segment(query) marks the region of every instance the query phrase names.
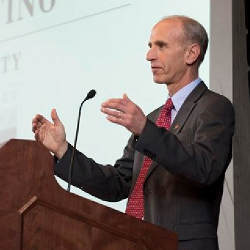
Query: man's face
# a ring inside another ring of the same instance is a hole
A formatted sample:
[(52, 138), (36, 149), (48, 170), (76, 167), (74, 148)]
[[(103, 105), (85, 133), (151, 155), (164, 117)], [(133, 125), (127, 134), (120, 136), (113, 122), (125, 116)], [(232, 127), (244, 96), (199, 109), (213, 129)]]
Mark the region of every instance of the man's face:
[(147, 54), (146, 59), (151, 62), (151, 67), (154, 81), (157, 83), (173, 84), (182, 80), (187, 69), (187, 65), (185, 62), (185, 52), (186, 46), (184, 40), (183, 30), (181, 22), (175, 19), (170, 19), (162, 21), (155, 25), (152, 30), (150, 39), (149, 44), (149, 50)]

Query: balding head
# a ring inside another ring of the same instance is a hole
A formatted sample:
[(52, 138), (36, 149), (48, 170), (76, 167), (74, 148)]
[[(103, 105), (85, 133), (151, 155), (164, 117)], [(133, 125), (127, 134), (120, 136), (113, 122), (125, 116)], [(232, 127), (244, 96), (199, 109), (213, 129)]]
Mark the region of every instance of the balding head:
[(197, 62), (198, 66), (201, 64), (205, 56), (208, 45), (208, 37), (207, 33), (205, 29), (200, 23), (193, 19), (185, 16), (177, 15), (173, 15), (175, 16), (169, 16), (162, 19), (159, 23), (163, 22), (172, 21), (176, 22), (181, 24), (183, 28), (183, 38), (185, 42), (190, 43), (197, 43), (200, 47), (200, 54), (198, 58), (197, 57)]

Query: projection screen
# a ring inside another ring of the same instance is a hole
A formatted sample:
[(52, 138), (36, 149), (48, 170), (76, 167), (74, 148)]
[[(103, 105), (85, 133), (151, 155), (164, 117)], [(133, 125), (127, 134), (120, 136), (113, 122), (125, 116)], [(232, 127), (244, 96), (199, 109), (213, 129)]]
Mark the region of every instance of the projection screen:
[[(154, 83), (149, 65), (145, 58), (151, 27), (164, 16), (179, 14), (193, 17), (203, 24), (209, 33), (209, 14), (210, 6), (208, 0), (171, 1), (167, 0), (144, 1), (140, 0), (107, 0), (103, 1), (67, 0), (1, 0), (0, 5), (0, 138), (1, 143), (11, 138), (33, 139), (31, 128), (31, 120), (35, 114), (40, 113), (49, 118), (51, 109), (56, 108), (60, 118), (65, 126), (68, 141), (73, 144), (75, 133), (78, 107), (85, 96), (90, 89), (95, 89), (97, 93), (96, 97), (84, 104), (77, 148), (88, 156), (103, 164), (112, 164), (122, 155), (123, 149), (129, 137), (130, 133), (122, 127), (109, 123), (100, 111), (100, 106), (102, 102), (111, 97), (121, 97), (124, 92), (147, 113), (164, 103), (167, 97), (167, 88)], [(73, 187), (73, 192), (124, 212), (126, 201), (115, 203), (102, 202)], [(209, 51), (200, 69), (200, 77), (209, 84)], [(66, 184), (58, 179), (59, 184), (65, 189)]]

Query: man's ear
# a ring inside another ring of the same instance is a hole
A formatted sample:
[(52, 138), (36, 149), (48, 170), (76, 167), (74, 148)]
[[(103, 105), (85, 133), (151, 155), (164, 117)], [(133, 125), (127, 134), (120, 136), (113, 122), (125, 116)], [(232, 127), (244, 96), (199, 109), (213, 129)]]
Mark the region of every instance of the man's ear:
[(192, 43), (194, 44), (189, 45), (187, 49), (186, 48), (185, 60), (188, 65), (190, 65), (194, 64), (197, 60), (200, 54), (200, 45), (196, 43)]

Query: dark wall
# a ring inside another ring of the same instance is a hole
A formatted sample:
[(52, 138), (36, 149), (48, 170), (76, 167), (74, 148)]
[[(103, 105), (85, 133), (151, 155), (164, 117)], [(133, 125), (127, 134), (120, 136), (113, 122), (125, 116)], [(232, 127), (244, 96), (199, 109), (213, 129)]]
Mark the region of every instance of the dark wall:
[(250, 28), (249, 24), (250, 20), (250, 5), (249, 0), (247, 2), (246, 0), (244, 1), (245, 5), (245, 23), (247, 31), (247, 54), (248, 70), (248, 79), (249, 93), (249, 97), (250, 95), (250, 44), (249, 46), (250, 42)]
[(234, 208), (235, 214), (235, 240), (236, 250), (250, 250), (250, 73), (249, 68), (250, 62), (249, 49), (249, 37), (248, 30), (250, 33), (249, 24), (249, 0), (233, 0), (233, 78), (233, 100), (235, 107), (236, 123), (236, 127), (234, 139), (234, 198), (235, 204)]

